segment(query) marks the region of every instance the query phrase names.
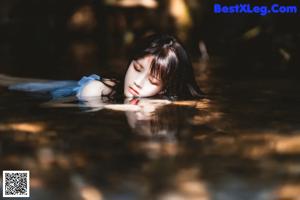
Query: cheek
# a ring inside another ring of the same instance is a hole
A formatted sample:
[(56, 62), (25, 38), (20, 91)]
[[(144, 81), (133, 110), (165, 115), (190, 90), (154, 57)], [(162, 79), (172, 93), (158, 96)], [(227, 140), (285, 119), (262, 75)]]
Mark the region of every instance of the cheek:
[(130, 66), (127, 71), (125, 76), (125, 80), (124, 85), (126, 86), (130, 85), (130, 84), (134, 78), (135, 75), (133, 69), (132, 71), (132, 67)]
[(141, 95), (145, 97), (152, 96), (153, 96), (159, 93), (160, 92), (162, 87), (154, 85), (150, 83), (146, 83), (143, 88), (141, 92)]

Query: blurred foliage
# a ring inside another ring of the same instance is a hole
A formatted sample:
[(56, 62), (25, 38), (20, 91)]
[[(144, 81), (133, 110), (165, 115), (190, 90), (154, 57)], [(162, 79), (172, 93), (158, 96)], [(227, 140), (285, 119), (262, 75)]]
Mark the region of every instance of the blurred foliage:
[(19, 75), (58, 78), (76, 78), (88, 73), (122, 74), (126, 68), (128, 55), (131, 46), (139, 37), (152, 32), (163, 32), (175, 35), (183, 42), (194, 60), (201, 59), (200, 43), (206, 45), (211, 58), (218, 57), (222, 58), (222, 68), (229, 69), (228, 74), (247, 73), (254, 71), (275, 72), (290, 72), (294, 74), (299, 64), (299, 45), (300, 33), (298, 23), (299, 15), (270, 15), (266, 16), (244, 15), (215, 15), (212, 10), (214, 1), (208, 0), (199, 1), (193, 0), (168, 0), (164, 1), (146, 0), (47, 0), (43, 1), (35, 0), (28, 1), (16, 0), (1, 0), (0, 5), (0, 40), (1, 44), (0, 58), (1, 72)]

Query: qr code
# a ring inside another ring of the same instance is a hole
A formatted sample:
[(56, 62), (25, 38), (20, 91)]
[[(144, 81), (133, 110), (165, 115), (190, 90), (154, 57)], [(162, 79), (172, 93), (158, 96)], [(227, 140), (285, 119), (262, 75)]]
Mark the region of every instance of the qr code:
[(29, 171), (12, 171), (6, 170), (4, 171), (3, 172), (3, 197), (29, 197), (29, 184), (30, 186), (29, 177)]

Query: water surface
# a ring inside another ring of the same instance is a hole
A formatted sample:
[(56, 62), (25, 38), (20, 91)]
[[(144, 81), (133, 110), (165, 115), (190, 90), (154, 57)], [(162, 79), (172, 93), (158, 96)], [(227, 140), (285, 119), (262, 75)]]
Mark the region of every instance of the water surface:
[(22, 169), (31, 171), (31, 199), (159, 199), (163, 200), (184, 199), (250, 200), (281, 199), (297, 199), (300, 195), (300, 139), (299, 122), (300, 116), (298, 80), (290, 80), (286, 78), (256, 78), (234, 79), (225, 77), (207, 81), (204, 88), (208, 94), (206, 99), (195, 101), (181, 101), (169, 102), (165, 100), (141, 99), (115, 103), (105, 99), (92, 99), (81, 103), (74, 98), (69, 98), (52, 101), (42, 96), (9, 91), (4, 87), (0, 87), (0, 141), (1, 169)]

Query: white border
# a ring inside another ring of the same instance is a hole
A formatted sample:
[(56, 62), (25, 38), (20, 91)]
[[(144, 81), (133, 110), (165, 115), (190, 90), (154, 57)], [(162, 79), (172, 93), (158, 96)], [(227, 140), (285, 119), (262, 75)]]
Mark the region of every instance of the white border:
[[(27, 170), (3, 170), (3, 180), (2, 178), (3, 182), (2, 184), (3, 192), (3, 197), (17, 197), (15, 198), (22, 197), (30, 197), (30, 189), (29, 191), (30, 185), (30, 172)], [(5, 195), (5, 181), (6, 183), (5, 174), (8, 173), (27, 173), (27, 195)]]

